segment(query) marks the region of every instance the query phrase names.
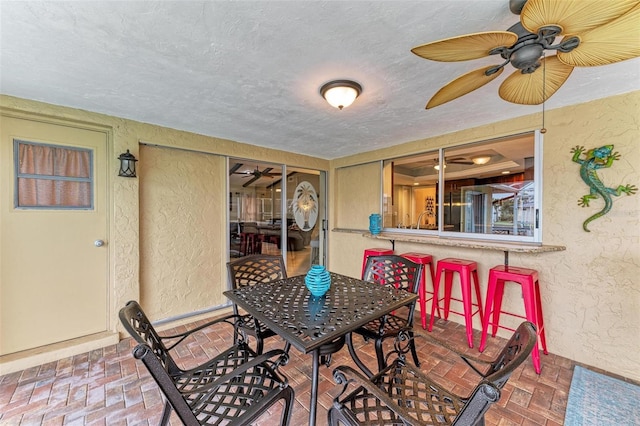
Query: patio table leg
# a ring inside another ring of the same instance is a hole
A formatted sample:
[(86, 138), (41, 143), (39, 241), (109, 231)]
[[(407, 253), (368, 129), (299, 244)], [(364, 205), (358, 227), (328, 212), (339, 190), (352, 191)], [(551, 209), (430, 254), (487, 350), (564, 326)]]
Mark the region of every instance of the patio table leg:
[(312, 375), (311, 394), (309, 412), (309, 426), (315, 426), (316, 422), (317, 407), (318, 389), (319, 363), (319, 353), (320, 349), (315, 349), (312, 354), (313, 358), (312, 371)]

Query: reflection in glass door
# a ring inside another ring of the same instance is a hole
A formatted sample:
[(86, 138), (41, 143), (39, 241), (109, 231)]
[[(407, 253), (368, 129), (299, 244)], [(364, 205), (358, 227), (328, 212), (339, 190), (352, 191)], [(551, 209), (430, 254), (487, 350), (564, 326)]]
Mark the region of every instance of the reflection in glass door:
[(269, 254), (282, 255), (286, 263), (288, 276), (306, 274), (311, 264), (325, 264), (325, 235), (322, 229), (325, 222), (325, 172), (241, 159), (229, 158), (229, 258), (235, 258), (253, 254)]
[(322, 230), (325, 217), (324, 207), (325, 203), (324, 173), (315, 170), (287, 167), (287, 195), (286, 202), (287, 224), (287, 267), (289, 275), (296, 275), (305, 274), (312, 264), (324, 264), (324, 234)]
[(281, 216), (281, 201), (282, 167), (279, 165), (240, 159), (229, 159), (229, 166), (229, 258), (235, 258), (253, 254), (265, 253), (280, 254), (280, 227), (277, 219)]

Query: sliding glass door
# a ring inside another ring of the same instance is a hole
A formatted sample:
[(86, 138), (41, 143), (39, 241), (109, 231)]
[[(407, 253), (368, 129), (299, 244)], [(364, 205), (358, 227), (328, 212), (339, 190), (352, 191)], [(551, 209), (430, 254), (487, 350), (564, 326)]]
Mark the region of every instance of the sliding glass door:
[(325, 187), (325, 172), (284, 165), (234, 158), (229, 158), (229, 208), (228, 212), (229, 232), (229, 258), (235, 258), (253, 254), (281, 254), (285, 259), (288, 275), (292, 276), (306, 273), (312, 263), (324, 264), (325, 254), (325, 235), (322, 230), (325, 219), (326, 192)]

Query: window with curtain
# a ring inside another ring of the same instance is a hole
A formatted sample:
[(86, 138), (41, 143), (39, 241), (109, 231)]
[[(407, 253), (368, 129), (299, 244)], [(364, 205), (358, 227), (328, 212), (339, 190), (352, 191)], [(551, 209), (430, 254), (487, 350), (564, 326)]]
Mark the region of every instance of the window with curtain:
[(92, 150), (15, 140), (14, 149), (16, 184), (15, 207), (20, 208), (79, 209), (93, 209), (93, 155)]

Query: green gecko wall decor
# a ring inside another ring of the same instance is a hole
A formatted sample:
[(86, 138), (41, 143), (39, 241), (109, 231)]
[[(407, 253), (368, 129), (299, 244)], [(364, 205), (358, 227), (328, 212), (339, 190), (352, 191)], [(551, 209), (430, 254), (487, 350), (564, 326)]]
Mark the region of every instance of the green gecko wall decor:
[[(596, 173), (598, 169), (611, 167), (614, 161), (620, 158), (619, 152), (613, 152), (613, 145), (606, 145), (598, 148), (591, 149), (585, 152), (583, 146), (577, 146), (571, 149), (571, 153), (573, 153), (572, 161), (580, 164), (580, 175), (582, 179), (590, 188), (590, 193), (581, 197), (578, 201), (578, 205), (582, 207), (588, 207), (591, 200), (595, 199), (599, 196), (603, 198), (605, 204), (603, 209), (591, 216), (583, 222), (583, 228), (586, 232), (590, 232), (587, 226), (590, 222), (603, 216), (611, 210), (613, 202), (612, 195), (618, 196), (622, 194), (631, 195), (636, 193), (638, 189), (635, 185), (620, 185), (616, 188), (609, 188), (605, 186)], [(580, 158), (584, 151), (584, 158)]]

